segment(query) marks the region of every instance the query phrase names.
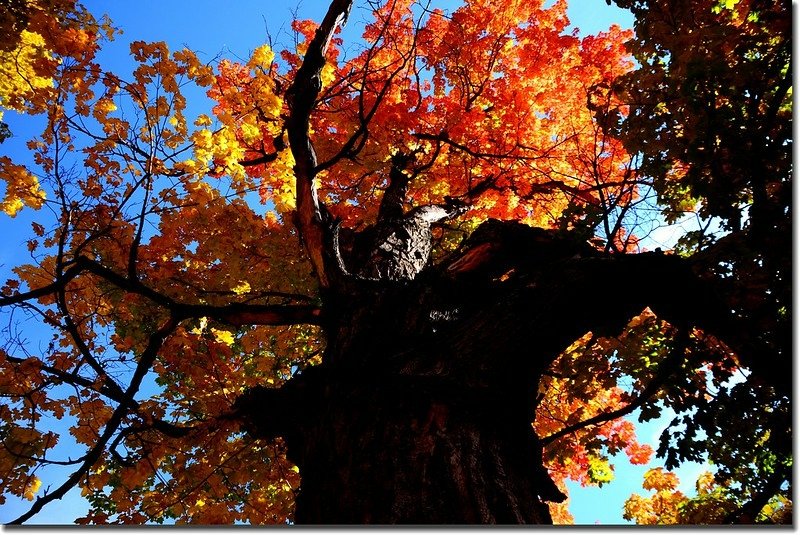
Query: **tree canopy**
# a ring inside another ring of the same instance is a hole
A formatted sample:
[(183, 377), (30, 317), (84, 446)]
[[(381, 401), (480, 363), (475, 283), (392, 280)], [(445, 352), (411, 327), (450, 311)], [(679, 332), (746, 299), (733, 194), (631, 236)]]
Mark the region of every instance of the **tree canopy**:
[[(348, 413), (364, 451), (394, 443), (410, 449), (377, 456), (397, 474), (392, 484), (412, 488), (413, 462), (445, 445), (481, 478), (448, 465), (452, 480), (477, 488), (507, 476), (498, 460), (471, 462), (491, 454), (536, 475), (532, 501), (549, 504), (532, 516), (502, 516), (491, 503), (458, 512), (462, 521), (571, 521), (565, 481), (602, 486), (614, 477), (609, 458), (622, 451), (635, 464), (651, 464), (642, 487), (652, 495), (630, 497), (624, 518), (644, 524), (792, 523), (791, 259), (791, 8), (778, 0), (613, 0), (636, 16), (633, 32), (617, 27), (583, 38), (567, 30), (566, 2), (468, 0), (449, 10), (419, 0), (333, 1), (320, 21), (293, 20), (290, 46), (256, 42), (250, 57), (207, 60), (191, 49), (169, 50), (164, 43), (132, 42), (133, 71), (112, 73), (97, 61), (97, 52), (117, 30), (74, 0), (16, 0), (0, 8), (0, 106), (41, 129), (27, 143), (28, 153), (0, 155), (1, 218), (33, 211), (31, 228), (18, 228), (30, 255), (0, 289), (3, 337), (0, 349), (0, 503), (10, 494), (32, 501), (24, 523), (77, 486), (92, 506), (78, 523), (282, 523), (326, 517), (309, 495), (321, 487), (336, 495), (360, 521), (430, 521), (427, 489), (418, 509), (396, 500), (391, 513), (358, 512), (358, 460), (335, 468), (352, 475), (352, 487), (324, 488), (322, 472), (352, 453), (350, 443), (324, 454), (309, 443), (328, 444), (320, 429)], [(632, 413), (651, 421), (666, 411), (676, 414), (655, 450), (637, 441)], [(651, 229), (691, 217), (698, 222), (668, 250), (647, 250)], [(694, 496), (683, 495), (671, 470), (690, 460), (709, 463)], [(340, 31), (345, 24), (363, 27), (360, 42), (346, 44)], [(41, 477), (46, 466), (67, 466), (69, 475), (59, 482)], [(409, 425), (375, 427), (374, 414)], [(205, 94), (212, 103), (205, 110), (189, 100)], [(456, 405), (489, 418), (456, 415)], [(480, 437), (481, 451), (472, 452), (468, 436)], [(453, 495), (479, 494), (454, 485)], [(3, 123), (0, 140), (16, 135)], [(378, 399), (386, 412), (369, 412)]]

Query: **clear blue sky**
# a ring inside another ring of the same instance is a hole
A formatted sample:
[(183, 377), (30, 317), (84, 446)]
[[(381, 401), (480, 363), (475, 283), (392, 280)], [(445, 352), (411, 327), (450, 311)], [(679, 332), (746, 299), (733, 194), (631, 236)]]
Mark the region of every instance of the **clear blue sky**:
[[(327, 7), (327, 0), (306, 0), (298, 6), (297, 0), (238, 0), (224, 4), (216, 0), (197, 0), (180, 2), (176, 0), (150, 0), (128, 1), (86, 0), (85, 5), (96, 15), (107, 13), (124, 33), (102, 51), (101, 63), (109, 69), (125, 72), (128, 62), (128, 45), (132, 40), (166, 41), (171, 49), (187, 46), (201, 53), (201, 58), (209, 60), (219, 54), (230, 57), (246, 57), (250, 51), (264, 42), (268, 31), (278, 43), (288, 43), (291, 39), (285, 31), (294, 11), (302, 18), (320, 20)], [(571, 487), (571, 510), (578, 524), (607, 524), (622, 523), (622, 504), (632, 492), (641, 492), (642, 475), (648, 467), (632, 467), (622, 455), (614, 459), (616, 479), (602, 488), (582, 488), (577, 485)], [(629, 13), (607, 5), (605, 0), (570, 0), (569, 19), (584, 35), (606, 30), (612, 22), (628, 28), (633, 24)], [(26, 260), (24, 238), (20, 236), (19, 229), (29, 229), (30, 211), (26, 210), (13, 220), (0, 213), (0, 280), (5, 280), (8, 268)], [(69, 523), (86, 510), (86, 503), (74, 489), (62, 500), (49, 505), (34, 519), (32, 523), (57, 524)], [(19, 158), (29, 129), (10, 112), (5, 116), (17, 138), (0, 145), (0, 153)], [(6, 522), (27, 510), (31, 503), (10, 498), (0, 509), (0, 522)], [(664, 421), (638, 426), (639, 440), (655, 446)], [(694, 480), (702, 467), (690, 466), (680, 471), (683, 492), (691, 493)], [(352, 23), (366, 17), (364, 3), (357, 1), (351, 16)], [(453, 0), (439, 1), (433, 4), (451, 8), (458, 4)], [(352, 30), (344, 34), (345, 40), (358, 38)], [(61, 470), (63, 481), (69, 471)]]

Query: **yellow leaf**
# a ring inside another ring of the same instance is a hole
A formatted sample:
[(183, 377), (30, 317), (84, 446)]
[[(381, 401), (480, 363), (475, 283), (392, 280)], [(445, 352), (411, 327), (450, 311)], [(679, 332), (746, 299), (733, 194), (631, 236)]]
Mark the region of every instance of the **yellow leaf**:
[(332, 82), (336, 79), (336, 72), (334, 67), (330, 63), (326, 63), (323, 67), (320, 78), (322, 83), (322, 87), (326, 87), (330, 86)]
[(41, 188), (37, 177), (29, 172), (24, 166), (15, 164), (7, 157), (2, 157), (0, 161), (0, 180), (6, 182), (5, 198), (0, 203), (0, 209), (13, 218), (24, 205), (37, 209), (41, 208), (46, 198), (45, 192)]
[(659, 467), (648, 470), (644, 475), (643, 488), (647, 490), (666, 491), (674, 490), (678, 487), (679, 483), (678, 477), (674, 473), (666, 471), (660, 467)]
[(50, 59), (51, 55), (45, 48), (45, 43), (42, 35), (22, 29), (18, 46), (12, 50), (0, 52), (0, 107), (19, 111), (23, 110), (27, 100), (38, 89), (53, 86), (52, 79), (41, 75), (40, 59)]
[(27, 500), (31, 501), (35, 498), (36, 494), (41, 486), (42, 482), (38, 477), (32, 476), (26, 485), (24, 491), (24, 496)]
[(256, 142), (262, 138), (261, 131), (257, 125), (249, 122), (243, 122), (241, 125), (241, 132), (245, 143), (252, 144)]
[(204, 126), (208, 126), (212, 124), (212, 120), (211, 119), (208, 115), (202, 114), (197, 117), (197, 118), (194, 122), (195, 125), (199, 127)]
[(254, 68), (259, 67), (268, 69), (274, 59), (274, 53), (268, 45), (263, 45), (257, 48), (256, 48), (248, 64), (249, 67)]
[(206, 317), (201, 317), (199, 323), (199, 327), (193, 328), (190, 332), (194, 334), (198, 335), (202, 334), (206, 327), (208, 322), (208, 318)]
[(232, 288), (232, 291), (238, 295), (249, 293), (251, 289), (249, 282), (245, 281), (240, 281), (236, 286)]
[(233, 345), (234, 341), (234, 336), (232, 332), (225, 330), (220, 330), (212, 328), (211, 331), (217, 342), (223, 343), (227, 345)]

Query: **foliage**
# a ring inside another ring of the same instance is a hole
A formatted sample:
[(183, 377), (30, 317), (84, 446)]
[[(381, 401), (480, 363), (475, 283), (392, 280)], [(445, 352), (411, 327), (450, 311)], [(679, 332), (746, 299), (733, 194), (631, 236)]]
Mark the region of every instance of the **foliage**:
[[(0, 120), (3, 116), (3, 109), (32, 113), (42, 112), (47, 104), (47, 96), (54, 85), (54, 75), (59, 63), (68, 62), (77, 68), (88, 65), (95, 53), (98, 33), (103, 32), (108, 38), (112, 38), (114, 31), (107, 19), (98, 22), (85, 8), (74, 0), (11, 0), (0, 7), (0, 71), (2, 78), (0, 85)], [(1, 122), (0, 141), (10, 135), (7, 125)], [(4, 207), (3, 211), (10, 212), (9, 207)]]
[(791, 153), (792, 139), (791, 22), (789, 6), (781, 2), (744, 0), (689, 2), (658, 2), (618, 0), (617, 5), (633, 9), (637, 38), (627, 44), (641, 66), (617, 79), (615, 89), (630, 107), (629, 116), (615, 124), (629, 151), (642, 154), (641, 173), (652, 178), (667, 219), (677, 219), (684, 211), (696, 209), (708, 223), (679, 242), (681, 254), (698, 259), (698, 265), (728, 298), (726, 304), (744, 324), (756, 325), (757, 334), (747, 339), (751, 357), (741, 354), (735, 359), (753, 375), (728, 378), (713, 364), (713, 383), (669, 404), (681, 415), (664, 434), (658, 451), (672, 468), (685, 459), (708, 459), (717, 469), (716, 478), (738, 489), (739, 504), (749, 501), (750, 510), (739, 512), (752, 521), (775, 492), (786, 498), (791, 462), (790, 384), (791, 354), (791, 267), (788, 252), (791, 248)]
[[(688, 497), (678, 490), (679, 480), (675, 475), (660, 468), (654, 468), (645, 473), (643, 488), (654, 492), (651, 496), (645, 497), (635, 494), (628, 499), (625, 505), (624, 519), (633, 520), (638, 524), (669, 524), (700, 525), (719, 524), (724, 522), (727, 515), (736, 510), (743, 502), (739, 489), (731, 488), (729, 480), (719, 484), (712, 473), (706, 472), (699, 476), (696, 483), (696, 496)], [(756, 517), (747, 519), (749, 523), (783, 524), (791, 520), (791, 501), (780, 495), (772, 499)]]
[(623, 128), (629, 147), (643, 154), (642, 172), (654, 177), (662, 201), (666, 207), (668, 217), (675, 217), (699, 202), (701, 216), (722, 218), (726, 228), (737, 230), (746, 222), (741, 209), (746, 205), (764, 203), (786, 203), (787, 197), (781, 191), (788, 186), (789, 157), (791, 102), (790, 40), (791, 24), (785, 4), (775, 1), (757, 1), (649, 2), (645, 0), (620, 0), (616, 4), (633, 9), (636, 19), (637, 40), (631, 41), (631, 50), (642, 67), (616, 81), (632, 111)]
[[(27, 143), (33, 159), (0, 157), (5, 193), (0, 209), (11, 217), (26, 207), (38, 211), (27, 242), (32, 262), (18, 266), (2, 288), (1, 306), (49, 329), (38, 345), (9, 320), (0, 354), (0, 484), (4, 493), (34, 501), (29, 517), (76, 485), (93, 506), (81, 523), (284, 523), (292, 520), (294, 496), (303, 475), (286, 458), (284, 442), (245, 434), (233, 405), (251, 387), (279, 388), (321, 360), (327, 339), (321, 326), (330, 260), (315, 250), (314, 226), (335, 221), (343, 236), (377, 225), (394, 193), (402, 210), (459, 203), (461, 216), (434, 226), (434, 259), (444, 258), (481, 222), (493, 217), (595, 238), (595, 249), (613, 258), (638, 251), (638, 238), (628, 216), (644, 206), (644, 189), (654, 188), (669, 219), (699, 202), (701, 216), (721, 218), (728, 235), (698, 241), (684, 253), (706, 266), (705, 277), (734, 287), (732, 307), (771, 335), (789, 328), (788, 262), (772, 243), (753, 242), (769, 228), (779, 240), (788, 232), (790, 82), (784, 8), (775, 3), (673, 2), (673, 9), (617, 0), (637, 15), (637, 36), (618, 28), (581, 39), (567, 32), (566, 3), (472, 0), (451, 12), (407, 0), (392, 0), (376, 6), (357, 53), (347, 58), (339, 36), (317, 51), (324, 24), (295, 20), (296, 47), (278, 51), (264, 43), (245, 59), (206, 64), (191, 50), (135, 40), (131, 45), (132, 73), (111, 73), (94, 61), (103, 33), (114, 33), (74, 1), (10, 3), (11, 20), (0, 56), (0, 107), (42, 117), (42, 132)], [(658, 497), (629, 499), (625, 517), (645, 523), (719, 522), (753, 504), (759, 517), (778, 521), (791, 508), (785, 483), (790, 466), (790, 394), (737, 349), (755, 347), (777, 364), (771, 375), (785, 374), (789, 354), (779, 342), (725, 339), (682, 325), (671, 325), (648, 309), (633, 318), (623, 331), (588, 333), (562, 352), (544, 374), (535, 401), (534, 428), (545, 446), (544, 463), (562, 491), (566, 479), (602, 486), (614, 477), (609, 457), (623, 451), (633, 464), (650, 463), (653, 449), (638, 443), (629, 415), (636, 409), (648, 420), (667, 407), (679, 414), (657, 450), (670, 469), (685, 460), (709, 459), (719, 471), (690, 499), (676, 490), (678, 480), (664, 471), (649, 471), (645, 484)], [(74, 474), (44, 494), (37, 471), (52, 463), (71, 466)], [(300, 86), (316, 52), (323, 54), (315, 88)], [(186, 97), (199, 91), (213, 99), (212, 110), (197, 110)], [(550, 506), (556, 522), (571, 521), (564, 504)], [(78, 445), (84, 453), (76, 458), (58, 458), (63, 448)], [(291, 413), (291, 407), (268, 407), (263, 410)]]

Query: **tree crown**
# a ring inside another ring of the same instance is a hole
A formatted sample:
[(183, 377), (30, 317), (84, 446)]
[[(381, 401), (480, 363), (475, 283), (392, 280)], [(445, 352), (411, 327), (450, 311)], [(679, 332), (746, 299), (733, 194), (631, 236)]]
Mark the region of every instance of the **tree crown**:
[[(652, 498), (633, 497), (625, 507), (626, 518), (649, 522), (778, 521), (790, 510), (790, 360), (790, 278), (791, 82), (788, 10), (779, 2), (615, 2), (636, 14), (636, 33), (616, 27), (584, 39), (567, 31), (566, 2), (470, 1), (452, 11), (411, 0), (372, 3), (359, 45), (347, 48), (339, 32), (352, 14), (349, 1), (334, 0), (321, 21), (293, 21), (294, 46), (261, 44), (246, 58), (205, 62), (191, 49), (169, 50), (164, 43), (132, 42), (133, 72), (113, 74), (96, 61), (97, 50), (115, 31), (73, 1), (10, 3), (2, 29), (0, 108), (29, 114), (43, 129), (26, 143), (32, 157), (0, 156), (0, 177), (6, 184), (0, 209), (11, 217), (36, 209), (27, 243), (32, 261), (15, 267), (0, 300), (10, 317), (0, 354), (2, 492), (33, 500), (29, 517), (76, 485), (93, 505), (81, 522), (275, 523), (289, 521), (300, 475), (279, 440), (256, 438), (244, 431), (235, 401), (256, 386), (278, 389), (323, 359), (331, 297), (357, 284), (407, 282), (436, 266), (473, 270), (481, 251), (501, 259), (501, 241), (480, 238), (494, 220), (516, 221), (542, 230), (530, 243), (570, 244), (550, 254), (563, 260), (575, 254), (615, 259), (639, 253), (655, 209), (671, 220), (696, 212), (706, 225), (684, 235), (670, 256), (683, 259), (702, 284), (682, 286), (687, 304), (726, 294), (724, 318), (640, 308), (612, 333), (599, 326), (553, 354), (537, 388), (534, 423), (551, 476), (561, 488), (567, 479), (601, 486), (614, 476), (609, 457), (622, 450), (634, 464), (649, 463), (654, 451), (637, 441), (629, 413), (651, 420), (667, 408), (677, 414), (657, 449), (669, 469), (686, 460), (710, 460), (718, 471), (692, 499), (676, 491), (675, 476), (651, 469), (644, 481), (671, 508), (655, 514)], [(43, 494), (38, 468), (62, 464), (71, 468), (67, 479)], [(597, 288), (609, 298), (636, 292), (635, 284), (659, 285), (645, 273), (631, 273), (629, 287)], [(425, 229), (425, 244), (396, 251), (407, 229)], [(20, 317), (50, 329), (40, 340), (27, 340)], [(214, 104), (198, 113), (187, 99), (204, 92)], [(84, 448), (79, 458), (57, 458), (67, 443)], [(555, 521), (570, 521), (565, 504), (552, 505)], [(514, 277), (513, 267), (491, 275), (501, 282)]]

